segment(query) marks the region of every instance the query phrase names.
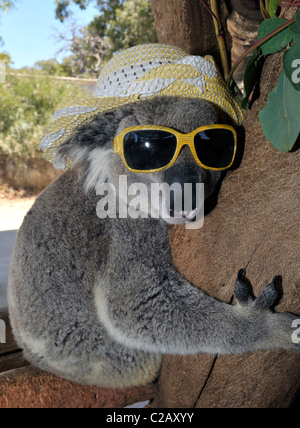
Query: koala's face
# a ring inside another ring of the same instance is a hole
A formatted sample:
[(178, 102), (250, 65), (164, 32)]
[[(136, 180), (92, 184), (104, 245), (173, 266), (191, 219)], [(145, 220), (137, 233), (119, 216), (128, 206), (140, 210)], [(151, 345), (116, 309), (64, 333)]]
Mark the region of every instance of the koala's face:
[[(86, 191), (95, 190), (105, 182), (111, 183), (116, 189), (119, 204), (123, 203), (129, 206), (132, 201), (139, 195), (140, 212), (155, 218), (162, 217), (167, 223), (188, 223), (194, 220), (198, 212), (203, 206), (203, 198), (199, 198), (196, 189), (198, 183), (204, 183), (204, 198), (210, 197), (221, 177), (221, 172), (202, 168), (196, 161), (192, 154), (189, 146), (183, 146), (175, 163), (170, 168), (150, 173), (138, 173), (129, 171), (124, 164), (120, 155), (112, 152), (113, 139), (128, 127), (151, 125), (167, 127), (183, 134), (191, 133), (199, 127), (218, 123), (222, 123), (215, 109), (210, 103), (200, 100), (163, 97), (144, 101), (122, 107), (113, 112), (109, 112), (99, 116), (90, 123), (83, 125), (71, 139), (62, 145), (59, 151), (61, 155), (68, 156), (73, 159), (75, 167), (80, 166), (82, 170)], [(154, 185), (174, 186), (182, 191), (168, 192), (169, 198), (165, 191), (159, 192), (159, 200), (150, 193)], [(119, 191), (120, 177), (126, 178), (126, 186), (132, 190), (124, 198), (124, 193)], [(143, 192), (137, 191), (142, 188), (147, 190)], [(189, 187), (184, 188), (185, 183), (189, 183)], [(133, 192), (136, 186), (137, 192)]]
[[(166, 222), (171, 224), (188, 223), (194, 220), (203, 203), (203, 199), (197, 191), (196, 183), (203, 183), (205, 199), (211, 195), (220, 179), (222, 172), (203, 169), (196, 161), (189, 147), (184, 145), (175, 163), (169, 168), (161, 171), (149, 173), (132, 173), (125, 166), (120, 155), (115, 154), (111, 160), (111, 169), (110, 182), (118, 187), (119, 175), (126, 176), (128, 185), (133, 191), (136, 183), (143, 183), (150, 192), (139, 192), (140, 208), (148, 206), (148, 212), (157, 217), (162, 217)], [(162, 126), (173, 129), (183, 134), (187, 134), (202, 126), (218, 123), (218, 115), (210, 104), (202, 101), (181, 99), (166, 99), (147, 101), (136, 105), (134, 111), (120, 121), (116, 134), (120, 134), (123, 130), (129, 127), (143, 125), (151, 125)], [(151, 194), (157, 187), (153, 186), (154, 182), (160, 185), (167, 185), (167, 187), (161, 186), (162, 191), (159, 195), (159, 204), (157, 204), (158, 199)], [(126, 203), (130, 203), (136, 196), (128, 195)], [(190, 183), (189, 187), (184, 184)]]

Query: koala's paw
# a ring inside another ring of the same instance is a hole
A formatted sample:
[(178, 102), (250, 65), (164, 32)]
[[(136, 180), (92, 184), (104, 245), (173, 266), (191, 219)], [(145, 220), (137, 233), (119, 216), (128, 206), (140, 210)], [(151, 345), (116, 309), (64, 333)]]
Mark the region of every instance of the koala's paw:
[(234, 294), (238, 302), (242, 306), (249, 306), (262, 309), (268, 309), (273, 310), (277, 306), (281, 299), (283, 295), (282, 282), (282, 276), (275, 276), (271, 284), (267, 285), (259, 297), (255, 298), (252, 285), (250, 281), (246, 277), (246, 271), (242, 268), (238, 273), (238, 274), (234, 289)]
[(245, 308), (247, 312), (252, 313), (252, 322), (257, 322), (265, 324), (269, 333), (262, 341), (260, 349), (277, 348), (292, 350), (300, 352), (300, 316), (288, 312), (282, 313), (275, 313), (274, 309), (279, 303), (283, 295), (282, 276), (275, 276), (271, 284), (267, 285), (257, 299), (254, 295), (252, 286), (250, 282), (246, 277), (246, 271), (242, 268), (238, 274), (234, 289), (234, 294), (240, 307)]

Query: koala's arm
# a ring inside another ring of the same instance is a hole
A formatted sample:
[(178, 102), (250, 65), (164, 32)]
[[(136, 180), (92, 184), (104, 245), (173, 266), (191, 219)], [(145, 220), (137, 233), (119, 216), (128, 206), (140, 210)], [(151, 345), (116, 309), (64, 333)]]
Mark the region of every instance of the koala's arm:
[(135, 266), (134, 255), (127, 253), (110, 271), (110, 275), (98, 285), (95, 295), (99, 317), (112, 337), (126, 346), (158, 353), (181, 354), (211, 353), (228, 354), (279, 348), (299, 350), (299, 346), (292, 343), (292, 322), (298, 317), (288, 313), (275, 313), (271, 310), (278, 296), (278, 277), (269, 285), (258, 299), (253, 299), (243, 276), (244, 272), (240, 272), (235, 286), (235, 294), (238, 301), (238, 305), (230, 305), (212, 298), (190, 283), (177, 272), (170, 259), (164, 256), (156, 260), (155, 268), (148, 267), (146, 260), (139, 259)]

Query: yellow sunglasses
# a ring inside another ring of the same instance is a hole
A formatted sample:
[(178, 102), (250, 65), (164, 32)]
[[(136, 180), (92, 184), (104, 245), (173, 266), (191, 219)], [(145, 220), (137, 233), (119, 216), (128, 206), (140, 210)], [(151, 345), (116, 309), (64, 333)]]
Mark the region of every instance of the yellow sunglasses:
[(169, 168), (175, 163), (183, 146), (188, 145), (197, 163), (203, 168), (216, 171), (220, 171), (225, 170), (231, 167), (235, 159), (237, 148), (237, 134), (234, 128), (228, 125), (209, 125), (200, 127), (188, 134), (183, 134), (169, 128), (159, 126), (147, 125), (126, 128), (123, 132), (116, 136), (113, 142), (113, 152), (121, 156), (124, 164), (129, 171), (140, 173), (148, 173), (155, 172)]

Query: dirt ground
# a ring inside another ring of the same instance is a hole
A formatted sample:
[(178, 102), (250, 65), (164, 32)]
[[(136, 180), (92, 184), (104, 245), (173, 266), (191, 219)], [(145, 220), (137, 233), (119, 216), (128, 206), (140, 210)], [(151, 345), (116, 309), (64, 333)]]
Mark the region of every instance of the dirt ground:
[(0, 186), (0, 308), (7, 306), (7, 286), (10, 262), (17, 233), (17, 231), (21, 225), (24, 217), (31, 207), (35, 200), (37, 195), (27, 194), (23, 191), (16, 191), (6, 186)]
[(31, 207), (35, 200), (37, 195), (31, 195), (22, 191), (17, 191), (10, 188), (6, 186), (0, 186), (0, 232), (2, 231), (15, 230), (19, 228), (22, 222), (25, 215)]

